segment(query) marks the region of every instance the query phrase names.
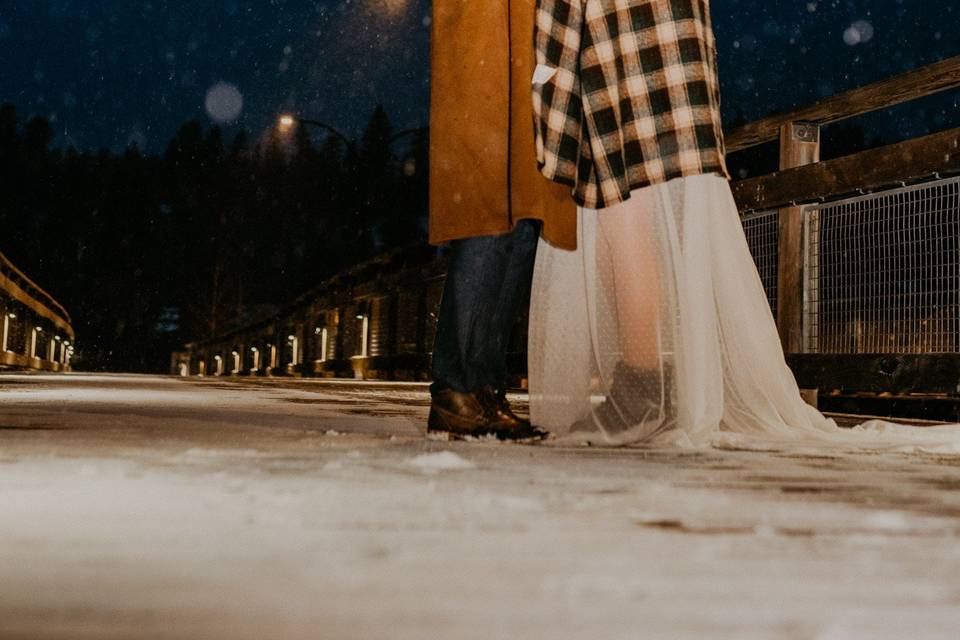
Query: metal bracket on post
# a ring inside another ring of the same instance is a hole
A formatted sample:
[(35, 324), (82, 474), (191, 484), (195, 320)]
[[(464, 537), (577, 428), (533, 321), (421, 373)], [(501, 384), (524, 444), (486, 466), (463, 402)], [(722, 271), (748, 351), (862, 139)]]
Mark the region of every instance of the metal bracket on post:
[[(820, 137), (820, 127), (817, 123), (800, 122), (796, 122), (786, 126), (791, 127), (791, 134), (793, 141), (800, 142), (813, 143), (819, 145)], [(819, 149), (816, 151), (819, 153)]]
[[(779, 210), (779, 245), (777, 322), (784, 353), (802, 353), (805, 349), (803, 342), (803, 303), (805, 282), (803, 277), (805, 260), (804, 251), (804, 230), (803, 207), (793, 206)], [(780, 140), (780, 169), (784, 170), (820, 162), (820, 127), (817, 123), (803, 122), (794, 122), (782, 125)]]

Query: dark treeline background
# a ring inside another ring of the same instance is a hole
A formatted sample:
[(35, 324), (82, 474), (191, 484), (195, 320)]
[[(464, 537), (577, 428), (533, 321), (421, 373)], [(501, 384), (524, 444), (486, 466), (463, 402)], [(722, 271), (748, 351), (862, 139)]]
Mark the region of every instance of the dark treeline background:
[(287, 133), (275, 130), (255, 144), (243, 133), (224, 141), (219, 130), (191, 122), (182, 127), (161, 156), (144, 155), (133, 145), (121, 154), (50, 148), (54, 133), (44, 116), (21, 121), (13, 105), (0, 105), (0, 250), (70, 311), (77, 334), (76, 368), (85, 370), (166, 371), (170, 353), (187, 340), (208, 337), (275, 309), (330, 275), (385, 249), (424, 240), (426, 228), (428, 143), (425, 129), (396, 138), (385, 110), (377, 106), (360, 140), (348, 143), (333, 135), (311, 139), (311, 130), (298, 126)]

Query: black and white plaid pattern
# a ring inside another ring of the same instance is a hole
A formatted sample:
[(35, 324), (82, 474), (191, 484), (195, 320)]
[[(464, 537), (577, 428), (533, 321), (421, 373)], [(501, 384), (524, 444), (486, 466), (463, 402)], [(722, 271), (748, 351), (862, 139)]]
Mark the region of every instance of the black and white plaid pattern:
[(599, 209), (628, 199), (631, 190), (683, 176), (716, 173), (726, 176), (714, 37), (711, 26), (708, 0), (538, 0), (535, 36), (535, 46), (539, 77), (535, 77), (533, 95), (538, 163), (546, 178), (572, 186), (574, 199), (584, 207)]

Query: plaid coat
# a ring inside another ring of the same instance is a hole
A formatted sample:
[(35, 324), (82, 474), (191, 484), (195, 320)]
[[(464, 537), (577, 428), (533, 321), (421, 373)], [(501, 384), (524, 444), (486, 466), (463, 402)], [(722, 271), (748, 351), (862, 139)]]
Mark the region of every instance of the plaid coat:
[(537, 161), (542, 173), (551, 180), (572, 186), (574, 199), (584, 207), (599, 209), (628, 199), (630, 190), (684, 176), (715, 172), (729, 178), (725, 165), (715, 44), (709, 13), (709, 0), (538, 0), (535, 33), (536, 66), (533, 93)]

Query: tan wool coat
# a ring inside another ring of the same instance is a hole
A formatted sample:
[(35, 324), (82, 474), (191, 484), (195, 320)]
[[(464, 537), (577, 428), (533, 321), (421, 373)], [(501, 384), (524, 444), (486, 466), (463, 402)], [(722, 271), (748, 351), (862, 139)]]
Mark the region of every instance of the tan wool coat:
[(571, 187), (550, 181), (539, 173), (536, 156), (531, 85), (535, 63), (533, 45), (535, 0), (433, 0), (430, 160), (430, 240), (433, 245), (470, 237), (508, 233), (518, 219), (532, 218), (544, 221), (543, 238), (560, 248), (576, 248), (576, 204), (571, 198)]

